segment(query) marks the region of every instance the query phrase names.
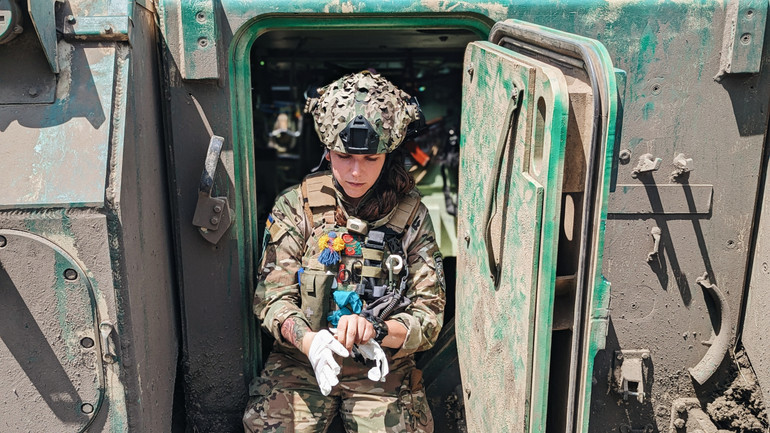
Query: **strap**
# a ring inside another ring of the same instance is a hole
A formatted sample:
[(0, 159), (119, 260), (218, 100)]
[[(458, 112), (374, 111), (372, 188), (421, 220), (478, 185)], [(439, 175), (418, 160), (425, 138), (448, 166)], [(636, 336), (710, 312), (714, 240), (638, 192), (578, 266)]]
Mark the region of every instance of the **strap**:
[(409, 195), (400, 201), (391, 218), (387, 224), (390, 227), (398, 233), (403, 232), (412, 222), (416, 214), (420, 201), (419, 197)]
[(382, 261), (384, 256), (384, 251), (370, 248), (362, 248), (362, 254), (363, 258), (369, 260)]
[(304, 196), (307, 197), (309, 208), (314, 208), (330, 206), (335, 207), (336, 205), (336, 196), (331, 176), (327, 173), (318, 173), (306, 177), (303, 181), (303, 185), (305, 185), (307, 194)]

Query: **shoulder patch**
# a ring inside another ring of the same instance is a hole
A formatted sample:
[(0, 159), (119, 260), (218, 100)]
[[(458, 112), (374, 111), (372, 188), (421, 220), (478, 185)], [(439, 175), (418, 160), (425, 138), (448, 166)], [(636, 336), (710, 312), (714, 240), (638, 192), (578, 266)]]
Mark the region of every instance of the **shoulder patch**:
[(443, 266), (443, 257), (440, 251), (435, 251), (433, 257), (437, 279), (441, 287), (442, 291), (446, 292), (446, 281), (445, 274)]

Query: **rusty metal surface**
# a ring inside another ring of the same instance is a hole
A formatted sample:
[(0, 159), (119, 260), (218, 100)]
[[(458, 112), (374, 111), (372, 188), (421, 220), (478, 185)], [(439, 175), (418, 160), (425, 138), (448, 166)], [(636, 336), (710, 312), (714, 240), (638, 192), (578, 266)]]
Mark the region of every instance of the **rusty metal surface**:
[(0, 383), (0, 403), (5, 414), (36, 414), (32, 416), (3, 416), (0, 426), (3, 432), (50, 431), (82, 431), (98, 414), (105, 390), (102, 369), (94, 293), (89, 280), (83, 270), (71, 256), (46, 239), (23, 231), (0, 229), (0, 333), (0, 368), (3, 372), (3, 379)]

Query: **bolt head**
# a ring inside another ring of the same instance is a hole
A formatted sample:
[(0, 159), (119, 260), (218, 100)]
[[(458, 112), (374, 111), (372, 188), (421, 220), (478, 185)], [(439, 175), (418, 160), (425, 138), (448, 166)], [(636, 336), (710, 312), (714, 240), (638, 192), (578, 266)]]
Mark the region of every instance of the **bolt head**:
[(212, 217), (210, 220), (211, 224), (213, 224), (215, 225), (219, 223), (219, 218), (217, 217)]
[(625, 165), (629, 163), (632, 155), (631, 151), (627, 149), (624, 149), (619, 152), (618, 158), (620, 163)]
[(642, 359), (646, 360), (649, 359), (650, 356), (649, 353), (644, 353), (641, 355)]
[(106, 24), (103, 29), (105, 34), (106, 33), (109, 34), (113, 32), (113, 29), (112, 25)]
[(222, 207), (219, 205), (215, 205), (213, 208), (214, 212), (219, 213), (222, 211)]
[(680, 429), (684, 428), (686, 424), (685, 420), (681, 418), (677, 418), (674, 422), (674, 426), (678, 429)]
[(78, 275), (77, 271), (73, 269), (69, 268), (64, 271), (64, 278), (71, 281), (77, 279)]
[(38, 94), (38, 90), (36, 87), (32, 87), (28, 90), (28, 94), (32, 97), (36, 97)]
[(66, 21), (70, 24), (74, 24), (76, 23), (76, 19), (74, 15), (69, 15), (66, 17)]

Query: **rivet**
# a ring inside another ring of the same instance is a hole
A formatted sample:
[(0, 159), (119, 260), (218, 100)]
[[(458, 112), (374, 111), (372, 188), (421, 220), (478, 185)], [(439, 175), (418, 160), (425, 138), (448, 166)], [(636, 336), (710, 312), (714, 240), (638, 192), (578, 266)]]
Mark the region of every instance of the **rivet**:
[(647, 354), (646, 352), (641, 355), (642, 359), (646, 360), (649, 359), (650, 356), (648, 352)]
[(106, 24), (108, 25), (105, 25), (103, 29), (104, 29), (104, 33), (109, 34), (113, 32), (113, 28), (112, 25)]
[(74, 24), (76, 23), (76, 19), (74, 15), (69, 15), (66, 17), (66, 21), (70, 24)]
[(36, 97), (38, 94), (38, 90), (36, 87), (32, 87), (28, 90), (28, 94), (32, 97)]
[(681, 418), (677, 418), (674, 422), (674, 426), (678, 429), (680, 429), (684, 428), (686, 424), (685, 420)]
[(71, 281), (77, 279), (78, 275), (78, 273), (73, 269), (69, 268), (64, 271), (64, 278)]
[(88, 403), (85, 403), (81, 405), (81, 411), (86, 414), (90, 414), (92, 413), (94, 409), (93, 405), (92, 405)]
[(6, 246), (7, 244), (7, 240), (4, 236), (0, 236), (0, 248), (2, 248)]
[(211, 224), (213, 224), (215, 225), (219, 223), (219, 218), (215, 216), (210, 219)]
[(94, 341), (92, 338), (88, 337), (84, 337), (80, 342), (81, 346), (85, 348), (92, 348), (94, 345)]

